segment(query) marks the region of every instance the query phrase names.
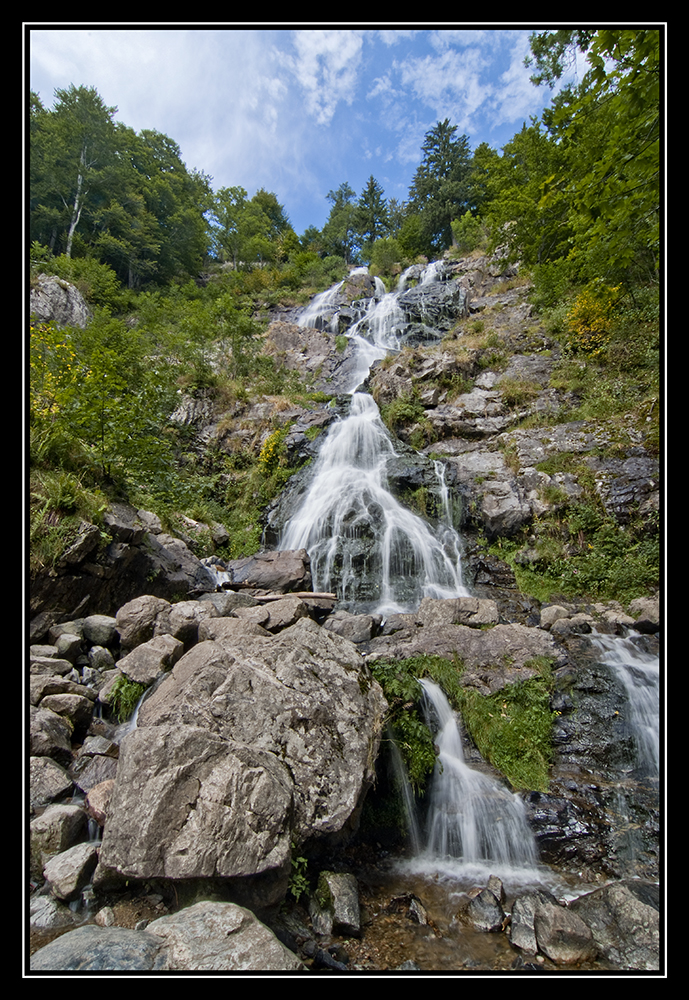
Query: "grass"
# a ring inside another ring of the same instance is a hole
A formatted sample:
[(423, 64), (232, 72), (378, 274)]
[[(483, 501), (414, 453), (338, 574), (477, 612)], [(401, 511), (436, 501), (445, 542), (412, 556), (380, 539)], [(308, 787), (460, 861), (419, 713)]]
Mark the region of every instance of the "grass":
[(390, 708), (388, 721), (408, 772), (409, 780), (417, 794), (422, 794), (437, 760), (432, 738), (419, 709), (422, 695), (419, 679), (427, 677), (439, 684), (455, 711), (460, 711), (465, 728), (486, 760), (499, 770), (514, 788), (547, 791), (551, 750), (551, 734), (554, 715), (549, 706), (553, 680), (551, 659), (538, 656), (525, 665), (537, 668), (538, 676), (521, 683), (507, 686), (489, 697), (461, 685), (462, 663), (435, 656), (419, 656), (400, 661), (376, 661), (371, 664), (372, 673), (383, 689)]
[(552, 687), (551, 660), (539, 656), (526, 665), (539, 668), (539, 676), (515, 685), (510, 685), (490, 696), (483, 696), (473, 689), (462, 688), (459, 700), (464, 724), (482, 755), (505, 776), (514, 788), (547, 792), (549, 782), (549, 771), (552, 749), (551, 741), (552, 725), (555, 714), (550, 707), (550, 695)]

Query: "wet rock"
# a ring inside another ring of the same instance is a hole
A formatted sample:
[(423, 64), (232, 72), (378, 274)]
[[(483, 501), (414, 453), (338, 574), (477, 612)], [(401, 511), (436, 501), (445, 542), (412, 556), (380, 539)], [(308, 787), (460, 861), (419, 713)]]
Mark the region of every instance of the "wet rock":
[(620, 969), (654, 971), (660, 969), (659, 887), (656, 883), (630, 879), (607, 886), (580, 897), (571, 903), (569, 909), (585, 922), (590, 929), (596, 945), (605, 958)]
[(488, 932), (496, 932), (502, 930), (505, 914), (495, 894), (486, 887), (470, 900), (467, 912), (476, 930)]
[(557, 905), (557, 901), (551, 894), (541, 890), (520, 895), (515, 901), (512, 907), (509, 934), (511, 944), (528, 954), (536, 955), (538, 948), (535, 925), (536, 914), (542, 905)]
[(534, 920), (535, 931), (539, 950), (557, 964), (573, 964), (594, 959), (598, 950), (590, 929), (578, 915), (570, 909), (547, 902), (538, 902)]

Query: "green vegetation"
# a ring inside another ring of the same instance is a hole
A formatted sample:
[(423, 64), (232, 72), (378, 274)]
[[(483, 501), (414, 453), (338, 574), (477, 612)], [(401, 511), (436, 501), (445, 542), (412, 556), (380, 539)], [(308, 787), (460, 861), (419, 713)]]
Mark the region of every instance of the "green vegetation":
[(292, 842), (291, 871), (288, 890), (293, 897), (298, 902), (302, 894), (309, 891), (309, 882), (307, 876), (307, 868), (308, 864), (307, 859), (296, 854), (296, 845)]
[(119, 723), (126, 722), (131, 716), (147, 686), (130, 680), (126, 676), (120, 675), (111, 688), (111, 707), (112, 713)]
[(419, 704), (423, 692), (418, 680), (427, 676), (442, 687), (451, 703), (456, 704), (459, 696), (459, 678), (462, 668), (459, 662), (452, 662), (438, 656), (418, 656), (399, 661), (378, 660), (371, 664), (372, 674), (381, 686), (390, 707), (388, 722), (405, 764), (412, 786), (417, 794), (421, 794), (434, 767), (436, 757), (431, 735), (420, 713)]
[(547, 792), (549, 784), (549, 770), (551, 755), (552, 724), (555, 714), (550, 708), (550, 696), (552, 688), (551, 663), (546, 658), (538, 657), (524, 666), (538, 667), (540, 673), (538, 677), (516, 684), (510, 685), (490, 696), (483, 696), (473, 689), (463, 688), (460, 693), (459, 706), (464, 724), (482, 755), (505, 776), (514, 788)]
[(427, 676), (441, 687), (454, 710), (460, 713), (467, 731), (484, 757), (516, 788), (546, 791), (548, 787), (553, 713), (550, 708), (552, 685), (551, 661), (544, 657), (536, 657), (525, 665), (537, 669), (538, 675), (528, 681), (510, 685), (490, 696), (483, 696), (474, 689), (461, 686), (462, 663), (435, 656), (419, 656), (399, 661), (378, 660), (371, 664), (372, 673), (383, 689), (390, 708), (388, 722), (406, 767), (410, 782), (416, 794), (422, 794), (435, 765), (436, 757), (432, 736), (418, 708), (423, 693), (418, 680)]

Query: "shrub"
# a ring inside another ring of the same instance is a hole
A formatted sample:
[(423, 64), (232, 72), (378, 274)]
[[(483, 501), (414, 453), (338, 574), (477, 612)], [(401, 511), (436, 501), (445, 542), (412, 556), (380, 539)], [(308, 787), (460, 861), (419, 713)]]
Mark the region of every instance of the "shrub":
[(612, 319), (618, 305), (620, 296), (620, 286), (611, 287), (606, 285), (601, 281), (597, 280), (588, 284), (573, 301), (566, 318), (568, 332), (566, 336), (566, 346), (573, 353), (581, 353), (591, 357), (599, 356), (606, 348), (611, 335)]

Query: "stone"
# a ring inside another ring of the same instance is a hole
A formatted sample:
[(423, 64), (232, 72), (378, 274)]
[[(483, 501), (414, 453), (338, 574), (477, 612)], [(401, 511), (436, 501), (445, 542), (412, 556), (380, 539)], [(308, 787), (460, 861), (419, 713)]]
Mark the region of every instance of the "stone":
[(110, 800), (100, 857), (100, 865), (131, 878), (234, 878), (289, 866), (291, 854), (290, 822), (292, 809), (293, 784), (288, 772), (275, 755), (191, 725), (141, 725), (123, 740), (115, 785)]
[(72, 729), (68, 721), (58, 714), (45, 708), (38, 706), (31, 705), (29, 720), (29, 747), (31, 756), (47, 756), (67, 765), (71, 760), (71, 739)]
[(497, 898), (490, 889), (485, 888), (470, 900), (467, 911), (475, 929), (486, 932), (496, 932), (501, 930), (505, 918), (505, 914)]
[(117, 623), (115, 618), (107, 615), (94, 614), (86, 617), (83, 622), (83, 633), (85, 638), (93, 645), (111, 647), (117, 640)]
[(320, 872), (316, 890), (309, 902), (310, 912), (314, 929), (319, 934), (328, 935), (332, 933), (357, 937), (361, 935), (361, 922), (357, 881), (354, 875), (329, 871)]
[(546, 902), (539, 905), (536, 911), (534, 921), (535, 931), (539, 950), (557, 964), (569, 965), (594, 959), (597, 954), (597, 948), (590, 929), (577, 913), (567, 908)]
[(286, 593), (292, 590), (311, 590), (310, 562), (306, 550), (302, 549), (297, 551), (267, 552), (231, 561), (226, 566), (229, 587), (239, 586), (263, 589), (272, 592)]
[(44, 867), (43, 873), (51, 892), (56, 898), (66, 901), (74, 898), (88, 883), (97, 863), (98, 853), (95, 843), (88, 842), (83, 844), (78, 844), (52, 858)]
[(30, 298), (30, 313), (39, 322), (54, 322), (58, 327), (75, 326), (84, 329), (91, 318), (91, 313), (82, 295), (74, 285), (59, 277), (53, 275), (39, 274), (32, 283)]
[(101, 928), (96, 925), (85, 925), (63, 935), (34, 953), (30, 960), (30, 971), (71, 971), (94, 972), (123, 971), (147, 971), (152, 969), (161, 946), (161, 937), (144, 932), (120, 927)]
[(43, 814), (30, 822), (31, 870), (42, 870), (49, 858), (70, 848), (84, 835), (87, 824), (87, 816), (83, 809), (74, 805), (62, 805), (56, 804), (47, 808)]
[(156, 631), (167, 631), (171, 604), (167, 600), (150, 595), (143, 595), (128, 602), (119, 609), (116, 616), (116, 626), (122, 648), (126, 650), (130, 650), (153, 637)]
[(236, 619), (210, 618), (201, 624), (204, 630), (232, 626), (215, 640), (203, 639), (178, 661), (171, 673), (140, 707), (137, 727), (121, 744), (116, 783), (110, 802), (100, 858), (102, 867), (131, 878), (251, 877), (265, 872), (284, 873), (285, 883), (274, 890), (284, 892), (290, 868), (291, 844), (312, 837), (348, 837), (356, 828), (365, 793), (371, 782), (386, 706), (379, 684), (373, 681), (355, 645), (304, 618), (275, 635)]
[(66, 769), (48, 757), (31, 757), (29, 764), (30, 792), (30, 805), (32, 810), (38, 807), (46, 805), (67, 794), (73, 788), (73, 782)]
[(629, 970), (657, 971), (660, 967), (660, 920), (659, 885), (643, 880), (630, 879), (614, 883), (579, 897), (570, 904), (570, 910), (581, 918), (590, 929), (596, 945), (602, 955), (617, 968)]
[(184, 644), (173, 636), (167, 634), (157, 636), (137, 646), (129, 653), (117, 662), (117, 667), (122, 673), (133, 682), (149, 686), (163, 673), (170, 670), (184, 653)]
[(277, 937), (246, 908), (230, 903), (204, 901), (153, 921), (146, 927), (146, 934), (157, 937), (162, 946), (154, 965), (155, 971), (205, 971), (234, 972), (255, 971), (268, 972), (305, 970), (303, 963), (279, 941)]
[(97, 823), (99, 827), (103, 827), (107, 817), (110, 800), (115, 783), (114, 777), (101, 781), (90, 789), (86, 795), (85, 806), (90, 817)]

